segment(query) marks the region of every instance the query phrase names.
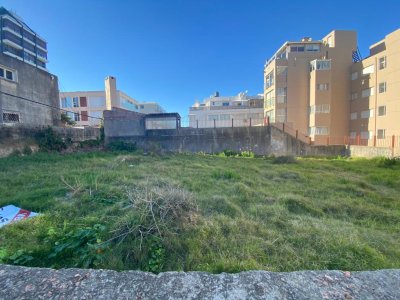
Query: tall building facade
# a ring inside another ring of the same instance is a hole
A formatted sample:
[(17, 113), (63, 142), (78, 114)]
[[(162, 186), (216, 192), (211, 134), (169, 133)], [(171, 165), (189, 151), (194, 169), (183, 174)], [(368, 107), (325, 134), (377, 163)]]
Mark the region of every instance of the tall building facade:
[(356, 31), (334, 30), (320, 40), (313, 41), (310, 37), (297, 42), (285, 42), (267, 62), (264, 69), (264, 114), (273, 123), (285, 123), (292, 128), (310, 136), (315, 143), (326, 141), (327, 137), (342, 137), (348, 135), (349, 129), (348, 115), (350, 110), (348, 98), (351, 90), (349, 75), (353, 62), (353, 54), (357, 48)]
[(8, 55), (26, 63), (46, 71), (47, 57), (47, 42), (34, 31), (15, 14), (0, 6), (0, 32), (1, 38), (0, 49), (1, 53)]
[(350, 77), (351, 81), (350, 110), (350, 132), (349, 134), (351, 138), (361, 140), (361, 143), (367, 145), (380, 145), (389, 143), (382, 143), (382, 140), (390, 139), (394, 136), (400, 136), (400, 28), (388, 35), (382, 40), (370, 46), (369, 56), (359, 62), (352, 64)]
[(45, 40), (36, 33), (25, 23), (18, 16), (2, 7), (0, 7), (0, 125), (11, 126), (20, 124), (26, 126), (59, 125), (60, 120), (58, 80), (56, 76), (48, 72), (46, 68), (47, 58), (47, 45)]
[(228, 127), (234, 126), (237, 127), (258, 126), (263, 125), (264, 121), (263, 107), (264, 99), (263, 95), (249, 96), (245, 93), (240, 93), (236, 96), (220, 96), (218, 91), (215, 94), (206, 99), (201, 103), (197, 102), (189, 108), (189, 126), (196, 128)]
[(140, 102), (121, 91), (117, 89), (116, 78), (112, 76), (108, 76), (105, 80), (105, 91), (86, 91), (60, 92), (60, 107), (65, 110), (69, 111), (68, 114), (71, 119), (75, 121), (77, 126), (100, 126), (104, 110), (111, 110), (113, 107), (147, 114), (150, 113), (162, 113), (166, 111), (156, 102)]

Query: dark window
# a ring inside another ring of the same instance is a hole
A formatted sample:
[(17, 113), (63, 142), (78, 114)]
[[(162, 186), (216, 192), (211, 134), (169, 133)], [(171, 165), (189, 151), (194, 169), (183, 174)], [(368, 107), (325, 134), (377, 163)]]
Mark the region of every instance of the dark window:
[(0, 68), (0, 77), (3, 77), (4, 79), (4, 69), (2, 68)]
[(22, 45), (22, 39), (10, 32), (6, 31), (4, 31), (3, 34), (3, 39), (7, 39), (18, 45)]
[(23, 47), (32, 52), (35, 53), (35, 46), (31, 44), (28, 42), (24, 41), (23, 46)]
[(46, 59), (47, 59), (47, 53), (39, 49), (37, 49), (37, 55)]
[(14, 47), (8, 45), (4, 45), (4, 51), (9, 52), (13, 54), (22, 58), (23, 57), (22, 50), (15, 49)]
[(37, 60), (37, 65), (41, 67), (46, 68), (46, 64), (43, 62), (39, 60)]
[(18, 113), (3, 113), (3, 122), (6, 123), (19, 123), (20, 121), (20, 117)]
[(86, 111), (82, 111), (81, 114), (81, 120), (84, 121), (88, 121), (88, 112)]
[(22, 29), (21, 27), (17, 25), (13, 22), (7, 19), (3, 19), (3, 27), (7, 27), (9, 28), (15, 32), (21, 35)]
[[(87, 107), (87, 98), (85, 97), (80, 97), (80, 107)], [(82, 113), (83, 115), (83, 112)]]
[(36, 38), (36, 41), (37, 45), (44, 49), (48, 49), (47, 48), (46, 42), (43, 41), (38, 38)]
[(6, 70), (6, 78), (10, 80), (13, 80), (13, 73), (10, 71)]
[(35, 56), (32, 55), (26, 52), (24, 52), (24, 57), (25, 61), (29, 61), (33, 63), (37, 62), (36, 61), (36, 60)]
[(35, 40), (35, 36), (29, 32), (25, 30), (23, 32), (24, 37), (29, 40), (33, 42), (34, 44)]

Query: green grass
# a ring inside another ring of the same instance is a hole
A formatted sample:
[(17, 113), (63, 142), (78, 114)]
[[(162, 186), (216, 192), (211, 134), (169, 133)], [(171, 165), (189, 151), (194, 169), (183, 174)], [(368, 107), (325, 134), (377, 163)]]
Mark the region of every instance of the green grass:
[[(41, 216), (0, 229), (0, 262), (46, 267), (88, 266), (97, 268), (124, 269), (140, 269), (154, 271), (181, 270), (194, 270), (216, 272), (236, 272), (253, 269), (280, 271), (316, 269), (368, 270), (386, 268), (400, 268), (400, 163), (384, 163), (380, 160), (348, 159), (275, 159), (197, 155), (146, 156), (136, 153), (93, 152), (63, 155), (40, 153), (24, 157), (12, 157), (0, 159), (0, 206), (12, 204), (41, 213)], [(161, 240), (145, 239), (142, 244), (137, 237), (109, 240), (119, 225), (137, 221), (134, 214), (126, 213), (127, 189), (160, 183), (181, 187), (190, 192), (200, 208), (192, 219)], [(99, 231), (96, 224), (104, 225), (104, 230)], [(77, 247), (77, 239), (85, 242)]]

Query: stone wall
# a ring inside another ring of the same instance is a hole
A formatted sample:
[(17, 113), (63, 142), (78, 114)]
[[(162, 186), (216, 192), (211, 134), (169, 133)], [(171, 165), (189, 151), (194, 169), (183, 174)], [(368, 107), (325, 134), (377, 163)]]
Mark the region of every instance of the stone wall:
[[(38, 148), (37, 144), (34, 138), (37, 133), (41, 130), (45, 129), (47, 127), (40, 126), (32, 127), (28, 127), (20, 125), (16, 126), (12, 126), (0, 125), (0, 157), (6, 156), (10, 154), (16, 150), (22, 150), (25, 146), (29, 146), (33, 151), (37, 150)], [(70, 138), (74, 142), (78, 142), (88, 140), (95, 140), (100, 138), (100, 129), (91, 127), (79, 128), (52, 127), (54, 131), (61, 135), (62, 137), (66, 138)]]
[(386, 270), (355, 272), (331, 271), (272, 272), (262, 271), (251, 271), (234, 274), (211, 274), (203, 272), (170, 272), (155, 274), (137, 271), (129, 271), (119, 272), (108, 270), (72, 269), (65, 269), (57, 270), (0, 265), (0, 299), (156, 299), (325, 299), (400, 299), (400, 270)]
[(226, 150), (232, 150), (237, 152), (246, 151), (251, 151), (258, 155), (294, 155), (296, 156), (345, 155), (345, 146), (332, 146), (324, 147), (324, 149), (316, 148), (304, 143), (274, 127), (270, 126), (264, 127), (245, 127), (223, 128), (181, 128), (177, 130), (147, 130), (145, 135), (141, 136), (116, 136), (112, 137), (108, 136), (106, 130), (106, 143), (118, 140), (135, 143), (146, 151), (161, 150), (168, 152), (194, 152), (217, 153)]
[(118, 108), (113, 108), (112, 110), (108, 110), (104, 111), (103, 115), (104, 119), (104, 124), (105, 136), (112, 137), (137, 136), (141, 136), (145, 135), (145, 127), (144, 114), (139, 113)]
[(348, 146), (348, 152), (349, 156), (356, 157), (358, 157), (371, 158), (380, 156), (385, 157), (399, 157), (400, 155), (400, 148), (378, 147), (362, 146), (350, 145), (352, 146)]
[[(19, 60), (0, 53), (0, 64), (15, 71), (16, 75), (16, 81), (11, 81), (6, 79), (0, 78), (0, 90), (6, 93), (25, 98), (54, 107), (59, 108), (59, 99), (58, 80), (56, 76)], [(2, 124), (2, 111), (16, 112), (20, 114), (20, 122), (26, 126), (51, 125), (59, 125), (60, 119), (60, 113), (58, 109), (53, 109), (49, 107), (0, 93), (0, 124)]]

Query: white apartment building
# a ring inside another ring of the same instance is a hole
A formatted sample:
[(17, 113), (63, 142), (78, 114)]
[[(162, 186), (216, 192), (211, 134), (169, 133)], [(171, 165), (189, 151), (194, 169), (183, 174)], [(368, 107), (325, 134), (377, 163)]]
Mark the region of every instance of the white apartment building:
[(201, 103), (197, 102), (189, 108), (189, 126), (195, 128), (229, 127), (238, 127), (259, 126), (263, 125), (264, 119), (263, 107), (264, 99), (263, 95), (261, 94), (254, 96), (248, 96), (247, 93), (240, 93), (236, 96), (220, 96), (218, 91), (215, 94), (206, 99)]
[(166, 111), (156, 102), (140, 102), (121, 91), (116, 89), (116, 77), (108, 76), (105, 80), (105, 91), (86, 91), (60, 92), (60, 107), (68, 111), (70, 118), (75, 121), (77, 126), (99, 126), (103, 117), (103, 110), (109, 110), (113, 107), (120, 108), (145, 114), (154, 113), (162, 113)]

